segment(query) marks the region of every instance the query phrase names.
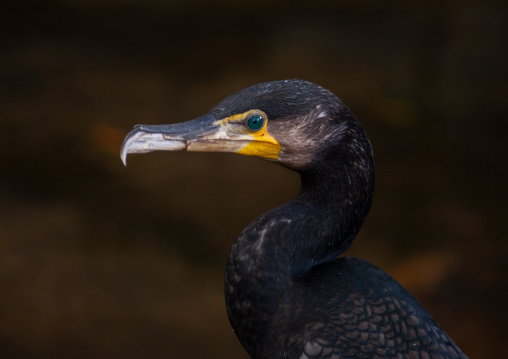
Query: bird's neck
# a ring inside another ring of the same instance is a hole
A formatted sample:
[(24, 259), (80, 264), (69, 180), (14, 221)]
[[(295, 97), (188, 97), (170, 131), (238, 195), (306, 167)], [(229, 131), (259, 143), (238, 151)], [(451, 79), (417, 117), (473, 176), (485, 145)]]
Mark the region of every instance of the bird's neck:
[[(290, 202), (259, 217), (244, 230), (232, 246), (227, 265), (225, 290), (228, 312), (233, 328), (249, 353), (253, 348), (248, 348), (249, 343), (273, 340), (271, 333), (281, 332), (281, 328), (271, 328), (275, 316), (280, 315), (280, 307), (288, 293), (294, 292), (288, 289), (294, 285), (295, 279), (311, 270), (314, 266), (333, 260), (350, 245), (361, 226), (370, 207), (372, 197), (373, 177), (372, 160), (366, 162), (353, 154), (351, 158), (344, 158), (344, 149), (340, 149), (342, 154), (338, 159), (332, 152), (326, 160), (327, 165), (301, 172), (302, 188), (299, 194)], [(361, 166), (369, 168), (358, 171)]]

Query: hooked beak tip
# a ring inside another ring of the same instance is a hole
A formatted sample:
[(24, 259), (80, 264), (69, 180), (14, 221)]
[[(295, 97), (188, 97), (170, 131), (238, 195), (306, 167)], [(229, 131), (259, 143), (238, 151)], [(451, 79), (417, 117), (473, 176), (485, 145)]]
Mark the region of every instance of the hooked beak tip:
[(175, 151), (186, 150), (186, 140), (182, 138), (179, 134), (172, 134), (165, 131), (168, 126), (164, 125), (147, 129), (148, 126), (141, 126), (137, 125), (125, 138), (120, 149), (120, 157), (124, 165), (127, 166), (127, 155), (130, 153), (145, 153), (160, 150)]
[(124, 151), (122, 151), (120, 157), (122, 162), (125, 167), (127, 166), (127, 155), (126, 151), (124, 154)]

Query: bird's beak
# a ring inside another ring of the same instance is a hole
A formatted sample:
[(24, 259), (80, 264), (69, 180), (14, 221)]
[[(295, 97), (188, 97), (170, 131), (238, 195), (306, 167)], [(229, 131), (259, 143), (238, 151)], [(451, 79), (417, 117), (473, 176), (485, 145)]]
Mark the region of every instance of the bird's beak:
[(202, 117), (182, 123), (162, 125), (136, 125), (132, 131), (128, 133), (122, 144), (120, 156), (124, 164), (129, 153), (143, 153), (160, 150), (175, 151), (226, 152), (233, 152), (261, 157), (269, 159), (277, 159), (281, 146), (265, 131), (261, 140), (257, 139), (260, 135), (247, 133), (238, 129), (240, 123), (238, 114), (218, 121), (211, 113)]

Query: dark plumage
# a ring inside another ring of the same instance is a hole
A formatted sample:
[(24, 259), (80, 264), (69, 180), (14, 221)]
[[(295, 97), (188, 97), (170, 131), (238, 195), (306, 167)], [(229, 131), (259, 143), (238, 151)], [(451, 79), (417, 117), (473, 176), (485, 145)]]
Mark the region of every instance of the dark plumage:
[[(383, 270), (361, 259), (338, 257), (350, 245), (363, 223), (371, 205), (374, 183), (374, 166), (371, 145), (359, 122), (334, 94), (315, 84), (299, 80), (290, 80), (259, 84), (236, 93), (222, 101), (204, 117), (182, 125), (138, 126), (125, 139), (122, 150), (122, 159), (130, 152), (146, 152), (154, 149), (231, 151), (261, 157), (278, 163), (301, 174), (301, 192), (289, 203), (261, 215), (242, 232), (231, 248), (225, 276), (225, 293), (228, 315), (234, 331), (252, 358), (332, 358), (467, 358), (416, 299)], [(264, 120), (262, 129), (253, 129), (249, 120)]]

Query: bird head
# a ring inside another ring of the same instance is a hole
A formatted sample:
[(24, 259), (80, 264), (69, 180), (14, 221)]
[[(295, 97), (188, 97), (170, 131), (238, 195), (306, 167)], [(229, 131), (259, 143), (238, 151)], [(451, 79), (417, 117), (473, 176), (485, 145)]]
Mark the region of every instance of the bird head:
[(298, 171), (304, 170), (310, 166), (317, 155), (322, 154), (330, 147), (330, 142), (339, 142), (349, 128), (348, 124), (357, 123), (353, 115), (333, 93), (313, 83), (300, 80), (285, 80), (258, 84), (239, 91), (224, 99), (205, 115), (199, 118), (182, 123), (158, 125), (137, 125), (124, 139), (121, 150), (121, 158), (125, 165), (128, 153), (141, 153), (162, 150), (176, 151), (180, 150), (195, 151), (230, 152), (259, 157)]

